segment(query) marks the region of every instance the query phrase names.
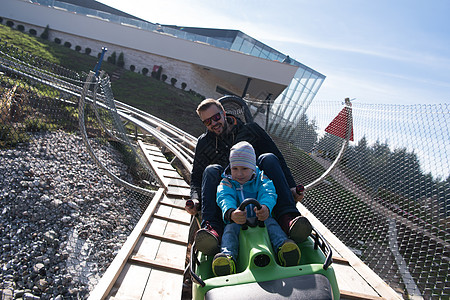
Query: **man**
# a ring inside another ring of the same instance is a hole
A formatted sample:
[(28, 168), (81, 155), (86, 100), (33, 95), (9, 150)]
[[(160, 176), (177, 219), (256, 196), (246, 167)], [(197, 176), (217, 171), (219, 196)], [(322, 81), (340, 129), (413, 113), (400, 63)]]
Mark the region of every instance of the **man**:
[(258, 158), (257, 164), (273, 182), (278, 196), (276, 204), (272, 212), (273, 216), (290, 238), (297, 242), (302, 242), (308, 237), (312, 229), (310, 222), (306, 218), (301, 216), (295, 204), (303, 198), (303, 192), (297, 193), (295, 182), (282, 154), (268, 134), (256, 123), (243, 124), (239, 119), (233, 116), (227, 116), (223, 107), (219, 101), (212, 99), (206, 99), (200, 103), (197, 109), (197, 113), (208, 130), (198, 138), (191, 176), (191, 201), (187, 201), (185, 209), (188, 213), (195, 215), (201, 207), (202, 219), (201, 229), (196, 233), (195, 242), (197, 249), (208, 255), (213, 255), (219, 251), (219, 245), (224, 226), (220, 209), (216, 203), (216, 195), (217, 187), (221, 180), (221, 175), (224, 169), (229, 163), (230, 150), (233, 145), (241, 141), (247, 141), (252, 145)]

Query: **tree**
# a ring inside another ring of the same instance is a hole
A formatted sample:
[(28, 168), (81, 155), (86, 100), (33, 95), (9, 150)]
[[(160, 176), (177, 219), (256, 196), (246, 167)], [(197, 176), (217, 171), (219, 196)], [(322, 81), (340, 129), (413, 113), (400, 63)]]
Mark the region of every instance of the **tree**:
[(302, 114), (298, 122), (293, 131), (293, 133), (289, 139), (292, 144), (306, 152), (311, 152), (318, 139), (317, 128), (315, 121), (309, 122), (308, 118), (306, 114)]
[(334, 160), (337, 156), (341, 147), (343, 139), (334, 135), (329, 133), (325, 133), (323, 137), (319, 139), (316, 149), (322, 151), (324, 154), (324, 156), (332, 160)]
[(40, 36), (42, 39), (47, 40), (48, 40), (49, 36), (49, 25), (47, 25), (44, 30)]
[(124, 56), (123, 52), (121, 52), (118, 57), (117, 64), (119, 67), (123, 68), (125, 64), (124, 60)]
[(108, 57), (107, 60), (109, 63), (116, 64), (116, 53), (115, 51), (111, 54), (112, 55)]

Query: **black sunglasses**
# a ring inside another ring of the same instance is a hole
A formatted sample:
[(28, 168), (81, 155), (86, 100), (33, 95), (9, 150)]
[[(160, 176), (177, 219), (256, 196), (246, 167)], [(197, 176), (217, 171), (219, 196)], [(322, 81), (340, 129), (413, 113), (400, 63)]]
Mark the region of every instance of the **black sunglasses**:
[(206, 119), (202, 121), (205, 126), (209, 126), (210, 125), (212, 121), (218, 122), (221, 118), (221, 116), (223, 112), (221, 111), (214, 115), (209, 118)]

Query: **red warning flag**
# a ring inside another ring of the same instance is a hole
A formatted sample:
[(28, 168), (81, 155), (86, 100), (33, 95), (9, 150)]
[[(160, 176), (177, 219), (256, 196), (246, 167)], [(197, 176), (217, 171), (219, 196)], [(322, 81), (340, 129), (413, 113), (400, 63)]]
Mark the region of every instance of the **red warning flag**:
[(325, 132), (332, 134), (341, 138), (346, 139), (347, 129), (349, 125), (351, 129), (349, 141), (353, 141), (353, 135), (352, 114), (351, 103), (348, 97), (345, 100), (346, 105), (332, 121), (325, 130)]

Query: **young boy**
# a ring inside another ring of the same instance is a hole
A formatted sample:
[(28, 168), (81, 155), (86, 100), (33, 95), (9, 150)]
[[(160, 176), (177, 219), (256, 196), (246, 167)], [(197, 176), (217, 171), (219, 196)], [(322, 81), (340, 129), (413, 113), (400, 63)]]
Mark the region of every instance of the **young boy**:
[[(242, 224), (245, 224), (247, 216), (255, 216), (265, 223), (273, 248), (277, 251), (280, 264), (284, 266), (293, 266), (299, 264), (301, 254), (299, 249), (295, 242), (289, 239), (286, 234), (271, 215), (272, 210), (276, 203), (277, 196), (273, 183), (256, 165), (256, 159), (255, 152), (251, 144), (245, 141), (235, 144), (230, 151), (230, 165), (224, 172), (222, 176), (223, 178), (217, 189), (217, 202), (222, 211), (222, 215), (226, 224), (222, 238), (221, 249), (221, 253), (216, 254), (213, 260), (212, 267), (213, 271), (216, 276), (222, 276), (236, 273), (235, 260), (237, 259), (239, 248), (239, 233)], [(263, 206), (259, 211), (254, 207), (254, 212), (248, 207), (245, 212), (238, 209), (239, 205), (247, 198), (255, 198)]]

